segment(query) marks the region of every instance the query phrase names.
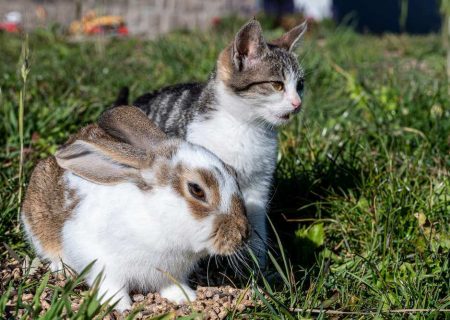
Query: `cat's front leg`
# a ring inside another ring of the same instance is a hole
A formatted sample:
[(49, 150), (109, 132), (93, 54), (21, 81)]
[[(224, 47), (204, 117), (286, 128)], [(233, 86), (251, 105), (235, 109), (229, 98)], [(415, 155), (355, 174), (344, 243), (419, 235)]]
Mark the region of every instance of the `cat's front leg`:
[(261, 269), (265, 269), (267, 262), (267, 240), (268, 242), (267, 229), (266, 204), (267, 202), (264, 196), (255, 192), (244, 192), (244, 197), (247, 211), (247, 215), (251, 226), (252, 226), (252, 233), (249, 244), (250, 248), (257, 257), (259, 266)]

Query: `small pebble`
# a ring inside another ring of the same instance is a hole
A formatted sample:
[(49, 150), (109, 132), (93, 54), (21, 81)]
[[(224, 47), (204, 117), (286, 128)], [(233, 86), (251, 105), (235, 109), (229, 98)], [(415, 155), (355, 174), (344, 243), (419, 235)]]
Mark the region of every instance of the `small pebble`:
[(33, 299), (34, 295), (30, 293), (28, 294), (23, 294), (22, 297), (22, 301), (29, 301)]
[(138, 302), (142, 302), (144, 299), (145, 298), (143, 294), (135, 294), (133, 297), (133, 301)]
[(221, 320), (225, 318), (228, 314), (228, 312), (224, 310), (222, 310), (218, 315), (219, 319), (221, 319)]
[(245, 308), (246, 308), (244, 304), (240, 303), (242, 304), (237, 305), (237, 310), (241, 312), (245, 310)]

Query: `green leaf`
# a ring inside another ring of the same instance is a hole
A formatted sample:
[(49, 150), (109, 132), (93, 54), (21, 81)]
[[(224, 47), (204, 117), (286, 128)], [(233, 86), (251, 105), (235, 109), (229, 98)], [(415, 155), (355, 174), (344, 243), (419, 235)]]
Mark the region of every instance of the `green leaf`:
[(37, 316), (42, 309), (41, 307), (40, 298), (46, 287), (49, 280), (50, 274), (48, 271), (44, 276), (40, 284), (35, 293), (33, 300), (33, 304), (35, 316)]
[(302, 239), (306, 239), (310, 241), (315, 244), (316, 247), (319, 247), (323, 245), (325, 240), (325, 233), (323, 223), (319, 223), (311, 226), (305, 229), (303, 229), (297, 230), (295, 234), (297, 238)]

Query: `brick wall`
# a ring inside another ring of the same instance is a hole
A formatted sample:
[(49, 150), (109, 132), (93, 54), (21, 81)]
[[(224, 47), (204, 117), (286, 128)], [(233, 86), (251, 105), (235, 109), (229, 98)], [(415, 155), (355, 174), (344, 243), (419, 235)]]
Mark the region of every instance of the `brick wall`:
[[(237, 14), (250, 17), (258, 11), (258, 0), (82, 0), (82, 14), (94, 9), (99, 14), (105, 14), (120, 15), (124, 17), (132, 34), (141, 34), (150, 37), (176, 29), (184, 28), (191, 29), (204, 29), (209, 27), (213, 18), (233, 14)], [(0, 0), (0, 20), (8, 11), (17, 11), (22, 12), (24, 29), (31, 29), (40, 24), (55, 22), (68, 26), (76, 17), (76, 0)], [(44, 8), (47, 16), (45, 21), (40, 20), (36, 13), (39, 7)]]

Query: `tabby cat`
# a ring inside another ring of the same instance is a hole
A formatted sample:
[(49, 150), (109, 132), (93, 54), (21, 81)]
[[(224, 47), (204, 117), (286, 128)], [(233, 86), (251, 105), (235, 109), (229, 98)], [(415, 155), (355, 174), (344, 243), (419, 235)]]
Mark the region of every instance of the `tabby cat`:
[[(225, 162), (235, 168), (247, 208), (248, 217), (253, 228), (252, 246), (259, 256), (262, 265), (265, 261), (267, 234), (266, 227), (266, 213), (277, 154), (277, 127), (286, 123), (301, 109), (304, 84), (304, 73), (293, 50), (308, 26), (304, 23), (292, 29), (274, 41), (266, 42), (262, 34), (262, 29), (258, 21), (253, 19), (243, 26), (232, 41), (219, 55), (216, 66), (206, 83), (193, 83), (174, 85), (139, 97), (133, 104), (141, 109), (169, 135), (181, 137), (191, 142), (205, 147), (213, 152)], [(115, 104), (126, 104), (128, 98), (123, 97)]]

